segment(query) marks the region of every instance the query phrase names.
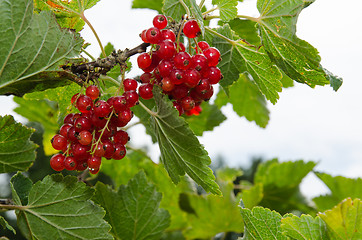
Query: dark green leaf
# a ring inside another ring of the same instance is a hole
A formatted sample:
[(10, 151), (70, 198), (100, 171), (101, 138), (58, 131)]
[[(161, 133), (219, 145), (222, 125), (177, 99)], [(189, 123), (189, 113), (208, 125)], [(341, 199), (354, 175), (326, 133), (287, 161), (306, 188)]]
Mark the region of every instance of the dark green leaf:
[(279, 240), (285, 240), (288, 238), (282, 234), (281, 223), (282, 218), (280, 214), (274, 211), (272, 211), (266, 208), (259, 207), (255, 207), (251, 210), (246, 208), (241, 208), (241, 213), (245, 225), (245, 229), (244, 233), (245, 235), (243, 239), (247, 240), (252, 239), (268, 240), (272, 239)]
[(303, 214), (300, 218), (292, 214), (288, 214), (283, 217), (281, 227), (285, 235), (293, 239), (300, 240), (314, 239), (327, 240), (326, 229), (326, 225), (320, 217), (313, 218), (312, 216)]
[[(141, 123), (145, 126), (146, 130), (146, 133), (150, 135), (154, 144), (155, 142), (156, 144), (157, 140), (154, 131), (154, 130), (151, 124), (151, 118), (150, 114), (146, 111), (139, 105), (137, 105), (132, 108), (133, 113), (139, 118)], [(140, 99), (139, 101), (141, 102), (150, 109), (152, 109), (155, 107), (155, 103), (154, 99), (146, 100)]]
[(207, 102), (203, 102), (201, 105), (202, 111), (200, 115), (187, 117), (185, 118), (189, 125), (189, 126), (194, 133), (199, 136), (202, 136), (204, 131), (210, 131), (214, 129), (214, 127), (219, 126), (226, 118), (223, 114), (218, 108), (217, 106), (213, 105), (211, 105)]
[(213, 0), (212, 3), (212, 4), (217, 5), (218, 8), (220, 12), (220, 19), (227, 22), (230, 20), (234, 19), (237, 15), (237, 9), (238, 1), (236, 0)]
[(160, 14), (162, 11), (163, 1), (161, 0), (133, 0), (132, 8), (143, 8), (152, 9), (158, 11)]
[(265, 128), (268, 123), (269, 119), (269, 111), (267, 108), (267, 103), (264, 96), (263, 96), (258, 88), (252, 80), (248, 78), (248, 76), (244, 74), (241, 74), (239, 80), (229, 87), (229, 99), (223, 91), (219, 92), (215, 103), (220, 106), (225, 105), (228, 101), (233, 105), (233, 109), (240, 117), (244, 116), (247, 120), (251, 121), (255, 121), (258, 126)]
[(19, 172), (13, 176), (10, 181), (12, 192), (14, 202), (19, 205), (27, 205), (28, 203), (28, 199), (29, 193), (32, 187), (32, 181)]
[(329, 239), (338, 240), (343, 240), (348, 239), (355, 240), (362, 239), (362, 201), (359, 199), (352, 200), (351, 198), (348, 198), (336, 206), (331, 210), (326, 211), (318, 214), (324, 221), (327, 225), (328, 231), (327, 231)]
[(19, 123), (15, 122), (14, 117), (6, 115), (5, 117), (0, 116), (0, 173), (10, 172), (17, 171), (22, 171), (28, 169), (34, 161), (36, 154), (35, 150), (38, 146), (29, 140), (32, 133), (33, 133), (33, 129), (28, 128)]
[(214, 179), (215, 179), (211, 169), (207, 166), (211, 163), (211, 160), (203, 146), (199, 142), (197, 138), (187, 125), (184, 119), (178, 116), (177, 110), (173, 107), (171, 102), (165, 99), (164, 95), (157, 90), (153, 92), (157, 107), (157, 114), (151, 115), (151, 121), (157, 141), (160, 147), (161, 155), (161, 160), (169, 174), (172, 180), (177, 184), (180, 180), (180, 176), (182, 176), (186, 173), (197, 183), (203, 187), (206, 191), (216, 194), (220, 194), (219, 188)]
[(28, 239), (82, 239), (86, 240), (93, 239), (113, 239), (109, 233), (110, 227), (103, 219), (105, 213), (103, 209), (95, 205), (89, 200), (92, 196), (94, 191), (81, 182), (78, 182), (76, 177), (69, 176), (65, 177), (59, 174), (48, 176), (41, 181), (33, 185), (29, 193), (28, 200), (28, 204), (18, 208), (17, 213), (19, 228)]
[(159, 239), (163, 231), (167, 228), (170, 223), (170, 215), (165, 209), (158, 209), (163, 195), (156, 191), (156, 187), (148, 182), (145, 175), (142, 171), (130, 180), (127, 186), (121, 185), (117, 193), (99, 181), (96, 186), (96, 190), (95, 201), (105, 208), (107, 212), (105, 219), (112, 225), (112, 234), (118, 239), (138, 239), (140, 240), (145, 239), (150, 240), (155, 239)]
[(256, 27), (256, 23), (252, 21), (248, 20), (244, 20), (237, 18), (236, 18), (232, 20), (227, 23), (229, 24), (231, 29), (239, 36), (243, 39), (251, 44), (258, 46), (260, 45), (260, 38), (258, 34), (258, 31)]
[[(16, 232), (14, 228), (7, 222), (3, 216), (0, 216), (0, 225), (4, 228), (2, 229), (7, 229), (11, 231), (15, 234), (16, 234)], [(0, 238), (1, 240), (1, 236)]]

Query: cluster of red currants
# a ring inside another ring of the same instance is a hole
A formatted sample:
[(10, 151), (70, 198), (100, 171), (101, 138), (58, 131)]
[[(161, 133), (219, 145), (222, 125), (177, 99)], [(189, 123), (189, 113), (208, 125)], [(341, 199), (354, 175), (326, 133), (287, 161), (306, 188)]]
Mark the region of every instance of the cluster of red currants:
[(165, 29), (168, 24), (167, 18), (163, 15), (157, 15), (153, 20), (154, 27), (144, 30), (140, 35), (144, 42), (152, 44), (150, 52), (140, 54), (137, 59), (138, 65), (144, 72), (140, 77), (142, 84), (139, 88), (139, 95), (144, 99), (149, 99), (153, 97), (152, 86), (156, 84), (162, 87), (164, 93), (169, 96), (180, 115), (184, 113), (188, 115), (197, 115), (201, 112), (200, 104), (204, 101), (209, 100), (213, 94), (213, 85), (218, 83), (222, 77), (221, 71), (217, 66), (220, 60), (220, 53), (215, 47), (210, 47), (208, 43), (204, 41), (197, 42), (195, 38), (201, 34), (200, 28), (196, 20), (189, 20), (185, 22), (182, 29), (185, 36), (189, 39), (189, 44), (193, 38), (196, 44), (188, 46), (189, 52), (187, 52), (183, 43), (179, 41), (180, 37), (175, 34), (171, 29)]
[(125, 144), (129, 141), (129, 137), (126, 131), (122, 130), (133, 117), (133, 112), (129, 109), (137, 104), (139, 96), (136, 91), (138, 83), (132, 79), (125, 79), (123, 82), (125, 92), (121, 96), (111, 97), (106, 101), (99, 99), (99, 90), (97, 86), (91, 85), (86, 88), (85, 94), (78, 93), (73, 96), (71, 100), (72, 105), (76, 107), (80, 113), (70, 113), (64, 119), (64, 123), (57, 134), (52, 138), (51, 142), (54, 149), (64, 152), (53, 155), (50, 160), (50, 164), (53, 169), (57, 171), (62, 171), (62, 169), (84, 171), (88, 166), (90, 173), (94, 174), (98, 173), (101, 164), (102, 158), (120, 160), (126, 155), (126, 151)]

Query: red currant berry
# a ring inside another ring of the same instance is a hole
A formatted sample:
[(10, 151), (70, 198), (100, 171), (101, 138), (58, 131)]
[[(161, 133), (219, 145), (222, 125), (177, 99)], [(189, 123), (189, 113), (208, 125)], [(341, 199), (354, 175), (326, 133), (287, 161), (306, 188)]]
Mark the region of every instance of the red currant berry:
[(119, 112), (127, 109), (128, 108), (127, 103), (126, 97), (123, 95), (121, 96), (117, 96), (114, 98), (113, 105), (114, 110), (118, 113)]
[(199, 83), (195, 88), (196, 92), (200, 94), (203, 94), (210, 90), (211, 86), (208, 80), (206, 79), (202, 79)]
[(125, 96), (127, 103), (127, 105), (129, 108), (135, 106), (137, 103), (138, 105), (139, 96), (136, 91), (132, 90), (130, 91), (125, 91), (123, 95)]
[(80, 95), (76, 102), (76, 106), (80, 112), (85, 113), (89, 112), (92, 109), (93, 105), (93, 101), (89, 96), (83, 95), (81, 97)]
[(208, 43), (204, 41), (200, 41), (199, 43), (198, 41), (198, 45), (202, 51), (203, 50), (204, 50), (210, 47)]
[(65, 123), (63, 124), (69, 124), (73, 125), (74, 123), (74, 115), (76, 114), (72, 113), (69, 113), (71, 114), (66, 115), (63, 122)]
[(150, 66), (152, 62), (151, 56), (147, 53), (144, 53), (140, 54), (137, 58), (138, 67), (142, 69), (144, 69)]
[(176, 85), (178, 85), (184, 82), (184, 71), (179, 69), (173, 69), (171, 72), (170, 77), (171, 81)]
[(91, 117), (91, 121), (92, 125), (96, 126), (94, 127), (102, 128), (106, 125), (107, 121), (108, 120), (102, 117), (99, 117), (94, 114)]
[(92, 174), (97, 174), (99, 172), (100, 168), (89, 168), (89, 172)]
[(208, 79), (211, 85), (212, 84), (216, 84), (221, 80), (222, 76), (220, 69), (216, 67), (211, 67), (207, 70), (206, 74)]
[(154, 17), (153, 22), (154, 27), (159, 28), (157, 29), (162, 29), (166, 27), (167, 25), (167, 19), (164, 15), (160, 14)]
[(66, 150), (67, 146), (67, 138), (59, 134), (57, 134), (51, 139), (51, 143), (54, 149), (59, 150), (64, 150), (62, 151)]
[(64, 161), (64, 165), (65, 169), (71, 171), (75, 170), (77, 166), (77, 162), (76, 162), (74, 157), (70, 156), (67, 156)]
[(200, 54), (195, 54), (197, 55), (193, 55), (191, 59), (191, 68), (193, 68), (200, 72), (208, 68), (208, 61), (206, 57), (204, 55)]
[(144, 83), (150, 83), (152, 79), (152, 74), (149, 72), (145, 72), (147, 73), (143, 73), (140, 77), (141, 82)]
[(165, 30), (161, 30), (161, 35), (163, 40), (169, 39), (170, 40), (173, 42), (177, 41), (176, 40), (176, 36), (174, 32), (168, 29), (163, 29)]
[(57, 171), (61, 171), (63, 170), (65, 166), (64, 165), (65, 156), (59, 153), (54, 155), (53, 155), (51, 159), (50, 160), (50, 165), (53, 170)]
[(79, 132), (85, 130), (91, 130), (92, 126), (92, 124), (91, 120), (85, 117), (82, 116), (77, 119), (76, 120), (74, 124), (75, 127), (77, 132)]
[(174, 101), (173, 104), (174, 107), (178, 110), (179, 114), (180, 117), (184, 112), (184, 111), (180, 103), (176, 101)]
[(103, 147), (105, 151), (103, 158), (104, 157), (108, 159), (112, 158), (113, 155), (115, 151), (114, 144), (109, 140), (104, 140), (103, 143)]
[(179, 52), (185, 52), (186, 49), (183, 43), (182, 42), (178, 42), (177, 44), (176, 42), (176, 51)]
[(204, 50), (203, 51), (204, 56), (208, 59), (208, 65), (211, 66), (216, 66), (219, 62), (221, 60), (221, 56), (219, 50), (213, 47), (211, 47)]
[(143, 42), (148, 43), (149, 43), (147, 39), (146, 32), (147, 32), (147, 28), (145, 31), (144, 29), (140, 35), (141, 38)]
[(118, 131), (117, 131), (113, 137), (114, 141), (114, 143), (118, 143), (124, 145), (128, 142), (130, 138), (129, 137), (128, 133), (126, 131), (120, 130)]
[(99, 91), (98, 87), (94, 85), (91, 85), (87, 87), (86, 90), (86, 95), (90, 97), (93, 100), (97, 99), (99, 96)]
[(195, 107), (195, 102), (193, 98), (189, 96), (187, 96), (181, 99), (181, 104), (182, 108), (186, 111), (188, 111)]
[(158, 43), (161, 39), (161, 34), (159, 29), (155, 27), (153, 27), (149, 28), (146, 32), (146, 37), (149, 43), (154, 44), (158, 44)]
[(85, 145), (89, 145), (92, 141), (93, 137), (91, 133), (88, 131), (84, 130), (80, 132), (77, 137), (80, 144)]
[(138, 90), (141, 97), (146, 100), (149, 99), (151, 99), (153, 96), (153, 85), (149, 83), (145, 83), (147, 84), (142, 84), (139, 88)]
[(67, 136), (69, 129), (73, 126), (70, 124), (65, 123), (67, 124), (62, 125), (59, 131), (59, 134), (65, 137), (66, 139), (68, 135)]
[(208, 101), (212, 96), (214, 92), (213, 90), (213, 86), (211, 84), (209, 91), (208, 89), (205, 93), (199, 94), (200, 98), (201, 98), (206, 101)]
[(104, 117), (108, 116), (111, 112), (112, 110), (110, 106), (107, 102), (103, 100), (98, 100), (100, 101), (97, 101), (94, 107), (94, 115), (96, 115), (98, 117)]
[(138, 85), (137, 81), (133, 79), (124, 79), (123, 83), (124, 87), (124, 89), (125, 91), (136, 90)]
[(122, 111), (118, 114), (118, 118), (120, 122), (123, 126), (122, 127), (126, 125), (127, 125), (127, 123), (131, 120), (133, 116), (133, 112), (129, 109)]
[(72, 144), (71, 148), (73, 155), (76, 159), (86, 159), (89, 155), (88, 150), (90, 150), (90, 148), (79, 143), (74, 143), (76, 144)]
[(87, 161), (85, 160), (81, 160), (83, 161), (77, 162), (76, 170), (79, 171), (85, 171), (83, 170), (87, 169), (88, 165), (87, 167)]
[(178, 52), (173, 59), (174, 60), (174, 64), (176, 68), (184, 70), (188, 69), (191, 65), (191, 57), (189, 53), (185, 52)]
[(78, 140), (77, 141), (78, 132), (77, 132), (75, 127), (74, 126), (70, 128), (69, 129), (67, 134), (67, 138), (72, 142), (77, 142)]
[(71, 99), (71, 103), (74, 104), (74, 102), (76, 102), (79, 97), (83, 95), (79, 93), (76, 94), (74, 94)]
[(159, 73), (162, 77), (166, 77), (169, 76), (173, 68), (173, 64), (170, 61), (166, 60), (162, 60), (159, 64), (157, 68), (157, 69)]
[(94, 150), (94, 156), (100, 157), (104, 157), (103, 156), (105, 153), (105, 149), (103, 145), (103, 143), (99, 142), (96, 146)]
[(184, 81), (186, 86), (189, 86), (187, 87), (192, 88), (196, 86), (199, 82), (201, 78), (201, 74), (196, 70), (194, 69), (190, 69), (185, 71), (185, 79)]
[(102, 159), (101, 158), (101, 157), (94, 156), (90, 156), (87, 160), (87, 164), (89, 168), (99, 168), (101, 164)]
[(159, 44), (159, 50), (158, 48), (159, 57), (163, 59), (170, 59), (175, 55), (176, 51), (176, 49), (174, 43), (170, 40), (165, 40), (160, 43)]
[(124, 145), (117, 143), (114, 144), (115, 151), (112, 157), (115, 160), (119, 160), (125, 157), (126, 153), (126, 149)]
[(176, 99), (180, 99), (185, 97), (185, 95), (186, 97), (189, 91), (189, 88), (183, 84), (179, 84), (181, 85), (176, 85), (171, 94), (172, 94), (172, 96)]
[(166, 77), (164, 78), (163, 78), (161, 82), (161, 86), (164, 91), (169, 92), (173, 90), (175, 86), (175, 85), (171, 79), (167, 77)]
[(194, 38), (200, 35), (201, 34), (201, 30), (196, 20), (190, 20), (186, 22), (183, 28), (183, 31), (186, 37), (190, 38)]

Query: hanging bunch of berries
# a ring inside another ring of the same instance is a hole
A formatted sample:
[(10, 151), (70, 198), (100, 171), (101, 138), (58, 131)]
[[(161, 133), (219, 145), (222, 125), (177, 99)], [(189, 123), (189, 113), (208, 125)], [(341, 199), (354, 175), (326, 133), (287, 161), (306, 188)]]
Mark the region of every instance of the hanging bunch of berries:
[[(144, 99), (149, 99), (153, 97), (152, 89), (155, 84), (161, 86), (164, 93), (169, 96), (180, 115), (184, 113), (188, 115), (199, 114), (201, 110), (200, 105), (203, 101), (209, 100), (213, 94), (213, 85), (218, 83), (222, 77), (221, 71), (217, 66), (220, 60), (220, 53), (215, 47), (210, 47), (208, 43), (204, 41), (197, 42), (195, 38), (201, 34), (200, 28), (196, 20), (189, 20), (185, 22), (182, 29), (184, 34), (188, 39), (189, 45), (187, 52), (184, 45), (180, 40), (180, 36), (178, 36), (170, 29), (164, 29), (168, 26), (167, 18), (163, 15), (157, 15), (153, 20), (154, 27), (144, 30), (140, 36), (144, 42), (152, 44), (150, 52), (140, 54), (137, 59), (138, 65), (144, 72), (140, 77), (142, 84), (139, 88), (139, 95)], [(196, 45), (192, 46), (190, 44), (193, 38)]]

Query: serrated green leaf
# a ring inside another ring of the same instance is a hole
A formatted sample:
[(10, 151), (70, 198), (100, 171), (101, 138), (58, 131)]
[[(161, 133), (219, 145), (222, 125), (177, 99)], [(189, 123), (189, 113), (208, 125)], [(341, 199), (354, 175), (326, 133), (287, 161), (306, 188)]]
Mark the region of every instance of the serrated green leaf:
[(241, 74), (237, 82), (233, 82), (235, 83), (229, 87), (229, 96), (228, 98), (224, 92), (220, 90), (215, 101), (216, 105), (222, 106), (229, 102), (233, 105), (233, 110), (241, 117), (245, 117), (249, 121), (253, 121), (259, 126), (264, 128), (267, 126), (269, 119), (269, 111), (267, 108), (267, 103), (264, 96), (252, 80), (248, 78), (248, 76), (244, 74)]
[(194, 133), (198, 136), (202, 136), (205, 131), (210, 131), (214, 129), (215, 127), (220, 125), (226, 118), (224, 114), (220, 111), (216, 105), (212, 105), (207, 102), (203, 102), (201, 105), (202, 111), (199, 115), (195, 116), (185, 117), (186, 121), (188, 122), (189, 126)]
[(237, 16), (237, 9), (238, 1), (236, 0), (213, 0), (212, 3), (213, 5), (217, 5), (218, 8), (220, 12), (220, 19), (226, 22), (227, 22), (233, 19)]
[(166, 16), (170, 16), (171, 17), (176, 21), (177, 21), (181, 20), (182, 16), (186, 14), (186, 11), (182, 4), (181, 4), (179, 0), (164, 0), (163, 2), (163, 6), (162, 11)]
[(228, 23), (230, 27), (235, 33), (237, 35), (251, 44), (258, 46), (260, 45), (260, 38), (258, 34), (258, 30), (256, 27), (256, 23), (252, 21), (248, 20), (238, 19), (240, 18), (236, 18), (232, 20), (228, 22)]
[(226, 168), (219, 169), (218, 168), (216, 172), (217, 180), (218, 181), (219, 181), (231, 183), (238, 177), (243, 175), (243, 171), (239, 169), (235, 168), (225, 167)]
[(312, 240), (314, 239), (327, 240), (326, 225), (323, 220), (319, 217), (314, 218), (311, 216), (302, 214), (300, 218), (292, 214), (288, 214), (283, 217), (281, 227), (286, 236), (296, 240), (306, 240), (308, 239)]
[[(11, 231), (15, 234), (16, 234), (16, 232), (14, 228), (7, 222), (3, 216), (0, 216), (0, 225), (4, 228), (2, 229), (7, 229)], [(0, 238), (1, 240), (1, 236)]]
[(76, 177), (70, 176), (64, 177), (59, 174), (45, 177), (43, 180), (34, 184), (29, 192), (28, 200), (28, 204), (19, 207), (17, 211), (18, 223), (19, 228), (28, 239), (82, 239), (86, 240), (91, 239), (113, 239), (109, 233), (110, 227), (103, 219), (105, 212), (99, 206), (95, 205), (89, 200), (92, 196), (94, 191), (81, 182), (78, 182)]
[(351, 198), (347, 198), (339, 204), (332, 209), (318, 214), (318, 216), (322, 218), (326, 224), (328, 229), (327, 233), (329, 238), (333, 240), (347, 240), (345, 239), (355, 240), (362, 239), (362, 201), (359, 199), (352, 200)]
[(161, 161), (165, 167), (173, 182), (177, 183), (180, 181), (180, 177), (187, 173), (195, 182), (203, 187), (205, 191), (217, 194), (221, 193), (213, 175), (212, 171), (208, 166), (211, 162), (211, 160), (203, 146), (199, 142), (197, 138), (187, 125), (184, 119), (178, 116), (177, 110), (173, 107), (171, 102), (165, 99), (164, 95), (156, 89), (154, 92), (154, 97), (157, 107), (157, 114), (151, 115), (151, 121), (157, 141), (160, 147), (161, 155)]
[(307, 84), (311, 87), (318, 85), (325, 85), (329, 83), (329, 77), (320, 64), (320, 57), (317, 50), (307, 42), (300, 39), (296, 36), (296, 25), (299, 14), (303, 9), (312, 3), (312, 1), (298, 0), (285, 0), (281, 1), (277, 0), (258, 0), (257, 7), (261, 15), (259, 18), (255, 19), (259, 26), (262, 42), (269, 56), (277, 65), (281, 69), (291, 78), (296, 81)]
[(283, 235), (281, 227), (281, 220), (282, 218), (280, 214), (267, 208), (255, 207), (251, 210), (246, 208), (241, 208), (241, 213), (245, 226), (244, 236), (243, 239), (246, 240), (253, 239), (264, 240), (262, 239), (268, 240), (272, 239), (279, 240), (283, 240), (288, 238)]
[(263, 185), (260, 183), (254, 184), (251, 188), (243, 190), (241, 194), (241, 198), (244, 204), (244, 207), (250, 209), (251, 209), (259, 204), (262, 200), (264, 195), (263, 192)]
[(28, 203), (28, 196), (30, 191), (32, 187), (32, 181), (19, 172), (13, 176), (10, 181), (10, 185), (11, 185), (13, 199), (16, 204), (21, 205), (27, 205)]
[(196, 212), (188, 214), (189, 227), (184, 232), (184, 236), (190, 239), (204, 239), (211, 238), (221, 232), (243, 232), (243, 222), (238, 209), (238, 203), (235, 198), (233, 192), (233, 186), (232, 182), (225, 182), (220, 184), (223, 196), (208, 195), (186, 194), (191, 208)]
[(336, 205), (344, 199), (348, 197), (353, 198), (351, 199), (357, 198), (362, 199), (362, 179), (360, 178), (353, 179), (340, 176), (332, 177), (331, 175), (324, 173), (315, 172), (318, 178), (320, 178), (327, 186), (331, 190), (331, 194), (326, 195), (317, 197), (313, 199), (317, 206), (319, 211), (324, 211), (331, 208)]
[(101, 171), (111, 177), (117, 187), (128, 182), (131, 178), (141, 170), (144, 170), (147, 177), (155, 186), (158, 192), (162, 193), (162, 199), (159, 207), (166, 209), (171, 214), (171, 221), (170, 226), (166, 229), (169, 231), (186, 228), (187, 224), (186, 213), (181, 210), (178, 203), (180, 193), (185, 192), (192, 192), (192, 189), (184, 178), (177, 186), (172, 182), (163, 166), (155, 163), (141, 151), (131, 151), (120, 161), (107, 161), (102, 164)]
[(70, 79), (76, 80), (76, 76), (59, 68), (60, 63), (66, 59), (78, 55), (80, 51), (83, 41), (79, 36), (66, 29), (60, 29), (51, 13), (47, 12), (42, 12), (39, 14), (33, 14), (33, 0), (21, 0), (17, 1), (0, 1), (0, 35), (2, 36), (0, 40), (0, 72), (0, 94), (12, 94), (19, 95), (36, 90), (42, 90), (51, 87), (55, 87), (70, 83)]
[(225, 90), (232, 84), (239, 79), (240, 73), (247, 72), (251, 75), (256, 84), (260, 90), (266, 97), (269, 100), (274, 104), (276, 103), (279, 97), (278, 92), (281, 92), (282, 88), (281, 80), (282, 75), (278, 69), (273, 64), (270, 60), (262, 47), (258, 49), (258, 50), (250, 46), (241, 40), (232, 40), (239, 38), (232, 31), (229, 25), (227, 23), (222, 27), (217, 29), (217, 32), (230, 40), (223, 39), (217, 34), (213, 41), (214, 46), (218, 48), (221, 54), (222, 61), (218, 65), (224, 77), (220, 82), (220, 84)]
[(100, 205), (106, 209), (107, 213), (105, 218), (112, 226), (112, 234), (118, 239), (138, 239), (140, 240), (145, 239), (150, 240), (155, 239), (159, 239), (163, 231), (167, 228), (170, 223), (170, 215), (166, 210), (158, 208), (163, 195), (156, 191), (156, 187), (152, 184), (148, 183), (145, 174), (141, 171), (130, 180), (127, 186), (121, 185), (117, 193), (99, 181), (96, 186), (96, 194), (94, 198)]
[[(150, 135), (154, 144), (155, 143), (157, 142), (156, 136), (154, 132), (154, 130), (151, 124), (151, 117), (149, 113), (145, 111), (146, 110), (139, 105), (137, 105), (133, 107), (132, 110), (135, 116), (137, 116), (142, 124), (144, 125), (146, 129), (146, 133)], [(143, 104), (149, 109), (153, 109), (155, 107), (155, 103), (154, 99), (145, 100), (140, 98), (139, 101)]]
[(19, 123), (15, 122), (14, 118), (9, 115), (4, 116), (0, 116), (0, 173), (19, 171), (22, 171), (28, 169), (34, 161), (36, 154), (35, 150), (38, 146), (31, 141), (30, 142), (30, 137), (34, 130), (26, 127)]
[(163, 1), (161, 0), (133, 0), (132, 7), (133, 8), (143, 8), (152, 9), (158, 11), (160, 14), (162, 11)]

